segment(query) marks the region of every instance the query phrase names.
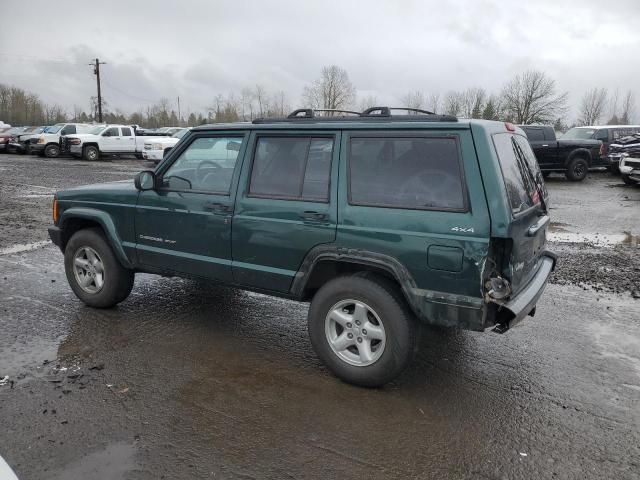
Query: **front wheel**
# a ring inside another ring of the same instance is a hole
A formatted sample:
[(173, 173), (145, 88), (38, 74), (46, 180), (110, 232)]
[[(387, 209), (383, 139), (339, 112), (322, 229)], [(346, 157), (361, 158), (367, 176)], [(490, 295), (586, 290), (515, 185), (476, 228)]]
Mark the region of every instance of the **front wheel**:
[(123, 267), (117, 259), (99, 228), (81, 229), (73, 235), (67, 244), (65, 250), (65, 271), (69, 284), (77, 297), (89, 306), (99, 308), (107, 308), (112, 307), (129, 297), (134, 281), (134, 272)]
[(59, 145), (55, 144), (50, 144), (45, 147), (44, 151), (44, 155), (48, 158), (55, 158), (59, 156), (60, 154), (60, 149)]
[(588, 171), (588, 163), (584, 158), (578, 157), (570, 161), (567, 170), (565, 174), (567, 178), (572, 181), (581, 181), (585, 179), (587, 175)]
[(83, 150), (83, 156), (85, 160), (90, 161), (95, 161), (99, 159), (99, 151), (97, 147), (93, 146), (86, 146)]
[(635, 181), (631, 179), (629, 175), (623, 174), (622, 173), (621, 177), (624, 183), (628, 185), (635, 185), (636, 183)]
[(401, 374), (413, 357), (415, 341), (415, 324), (414, 319), (397, 287), (382, 277), (372, 276), (349, 276), (339, 277), (325, 284), (314, 296), (308, 314), (308, 327), (311, 343), (317, 355), (331, 371), (345, 382), (360, 386), (377, 387), (386, 384)]

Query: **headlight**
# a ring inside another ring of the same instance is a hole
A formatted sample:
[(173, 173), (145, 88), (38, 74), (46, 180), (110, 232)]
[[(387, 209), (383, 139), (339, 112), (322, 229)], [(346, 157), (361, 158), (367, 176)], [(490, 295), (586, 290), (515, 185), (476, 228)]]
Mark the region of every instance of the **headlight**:
[(70, 138), (72, 139), (68, 139), (68, 144), (73, 145), (79, 145), (81, 144), (81, 140), (78, 138)]
[(152, 144), (152, 150), (163, 150), (163, 145), (161, 144)]
[(40, 135), (38, 139), (37, 144), (43, 144), (45, 143), (45, 139), (43, 135)]

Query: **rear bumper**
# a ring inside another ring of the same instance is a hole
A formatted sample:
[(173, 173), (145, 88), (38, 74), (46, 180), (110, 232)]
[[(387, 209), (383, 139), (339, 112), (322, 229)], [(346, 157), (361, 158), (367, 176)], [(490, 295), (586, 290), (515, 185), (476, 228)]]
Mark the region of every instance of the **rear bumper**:
[(557, 257), (553, 252), (545, 251), (541, 257), (540, 264), (535, 275), (521, 291), (507, 302), (500, 305), (499, 309), (501, 318), (492, 331), (499, 333), (503, 333), (521, 321), (526, 317), (534, 312), (538, 300), (541, 296), (552, 272), (555, 268)]
[(10, 142), (7, 146), (7, 150), (12, 151), (20, 152), (24, 152), (25, 150), (25, 144), (24, 144), (17, 142)]

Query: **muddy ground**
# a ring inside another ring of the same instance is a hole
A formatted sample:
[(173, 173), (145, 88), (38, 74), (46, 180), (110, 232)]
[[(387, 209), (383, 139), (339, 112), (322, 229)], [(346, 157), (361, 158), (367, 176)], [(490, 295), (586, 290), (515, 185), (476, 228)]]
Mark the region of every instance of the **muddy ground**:
[(184, 280), (138, 275), (132, 296), (115, 309), (98, 311), (83, 306), (70, 291), (64, 275), (61, 252), (46, 242), (52, 190), (69, 186), (130, 177), (148, 164), (133, 159), (96, 163), (0, 154), (0, 380), (0, 431), (0, 453), (22, 479), (295, 478), (456, 478), (467, 479), (594, 478), (636, 479), (640, 477), (640, 324), (639, 275), (640, 189), (623, 186), (618, 178), (597, 172), (578, 185), (553, 175), (548, 182), (552, 203), (551, 247), (560, 253), (561, 263), (534, 316), (504, 335), (423, 328), (417, 360), (399, 380), (382, 389), (370, 390), (344, 385), (323, 368), (311, 349), (305, 326), (306, 305)]

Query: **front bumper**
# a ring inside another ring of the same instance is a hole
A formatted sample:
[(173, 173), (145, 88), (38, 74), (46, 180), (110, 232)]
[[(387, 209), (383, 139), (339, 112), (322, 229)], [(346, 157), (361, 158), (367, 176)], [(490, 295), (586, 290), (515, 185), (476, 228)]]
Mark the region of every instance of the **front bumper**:
[(157, 150), (144, 150), (142, 151), (142, 155), (143, 159), (150, 160), (158, 162), (162, 160), (164, 155), (164, 150), (159, 150), (155, 149)]
[(44, 151), (45, 144), (32, 143), (30, 148), (31, 152), (37, 153), (40, 152)]
[(500, 314), (500, 319), (492, 331), (499, 333), (503, 333), (521, 321), (529, 315), (535, 312), (536, 305), (538, 300), (541, 296), (553, 270), (555, 269), (557, 258), (556, 254), (546, 250), (541, 257), (541, 263), (535, 275), (523, 289), (515, 296), (505, 303), (499, 304), (498, 310)]
[(51, 240), (55, 245), (62, 249), (62, 230), (56, 226), (50, 226), (52, 227), (48, 227), (48, 233)]
[(69, 148), (69, 152), (72, 154), (77, 155), (81, 155), (82, 153), (82, 145), (70, 145)]
[(4, 151), (7, 150), (7, 143), (0, 143), (0, 151)]

